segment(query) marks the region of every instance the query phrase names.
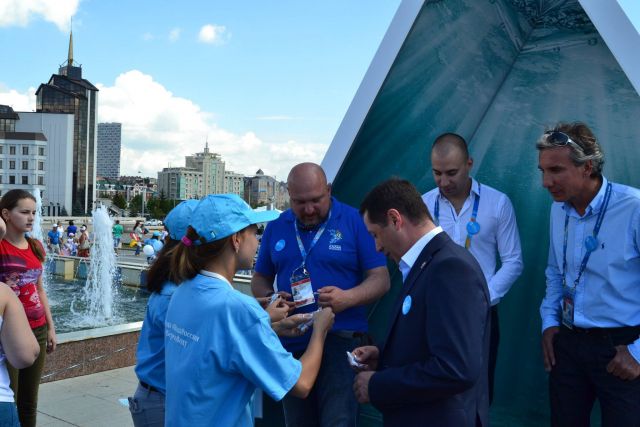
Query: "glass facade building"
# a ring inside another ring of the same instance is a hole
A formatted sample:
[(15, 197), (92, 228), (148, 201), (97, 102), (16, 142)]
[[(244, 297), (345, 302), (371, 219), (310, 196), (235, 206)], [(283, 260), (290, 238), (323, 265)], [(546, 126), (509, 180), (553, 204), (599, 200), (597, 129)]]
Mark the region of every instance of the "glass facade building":
[(90, 211), (95, 198), (96, 167), (97, 152), (96, 148), (97, 106), (98, 89), (88, 81), (82, 78), (82, 67), (73, 61), (72, 52), (72, 42), (70, 38), (69, 58), (59, 69), (59, 74), (53, 74), (47, 83), (41, 84), (36, 93), (36, 112), (69, 113), (74, 115), (72, 196), (74, 209), (79, 206), (86, 214)]

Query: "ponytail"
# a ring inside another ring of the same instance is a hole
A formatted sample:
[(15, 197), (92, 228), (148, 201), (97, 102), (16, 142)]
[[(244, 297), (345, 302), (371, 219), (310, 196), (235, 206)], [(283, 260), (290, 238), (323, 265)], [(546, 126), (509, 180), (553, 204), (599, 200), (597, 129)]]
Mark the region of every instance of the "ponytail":
[(173, 283), (178, 284), (191, 279), (197, 275), (199, 271), (203, 269), (210, 260), (219, 256), (230, 241), (230, 237), (214, 241), (210, 243), (206, 243), (191, 226), (189, 226), (181, 242), (174, 247), (168, 255), (170, 258), (171, 268), (169, 274), (169, 278)]
[(161, 292), (165, 284), (169, 279), (171, 267), (171, 261), (172, 251), (176, 246), (180, 244), (180, 240), (167, 239), (164, 246), (160, 251), (156, 259), (148, 270), (146, 277), (146, 286), (148, 291), (157, 293)]
[(41, 243), (36, 239), (29, 237), (25, 235), (25, 237), (28, 243), (31, 250), (39, 261), (43, 263), (45, 260), (46, 255), (43, 247)]

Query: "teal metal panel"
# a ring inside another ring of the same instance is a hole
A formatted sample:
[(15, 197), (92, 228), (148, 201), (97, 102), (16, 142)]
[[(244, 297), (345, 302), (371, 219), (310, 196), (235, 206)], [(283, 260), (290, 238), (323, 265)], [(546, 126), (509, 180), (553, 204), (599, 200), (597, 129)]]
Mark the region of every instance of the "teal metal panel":
[[(467, 137), (474, 160), (474, 174), (478, 179), (507, 193), (515, 205), (523, 247), (525, 266), (524, 273), (500, 305), (502, 336), (497, 370), (496, 399), (492, 408), (492, 425), (546, 425), (548, 414), (547, 379), (541, 363), (539, 305), (545, 290), (544, 272), (548, 247), (548, 213), (551, 199), (542, 187), (537, 165), (535, 142), (545, 129), (559, 121), (583, 120), (592, 127), (605, 151), (605, 174), (612, 180), (640, 187), (640, 174), (634, 166), (640, 162), (640, 99), (607, 47), (576, 2), (545, 2), (517, 0), (449, 0), (426, 2), (374, 102), (334, 182), (334, 195), (357, 207), (367, 191), (381, 181), (395, 175), (410, 179), (423, 192), (434, 187), (429, 158), (430, 145), (437, 134), (452, 130)], [(393, 266), (393, 291), (370, 310), (370, 325), (375, 336), (380, 337), (386, 329), (390, 308), (401, 281)], [(361, 425), (380, 425), (380, 416), (371, 408), (364, 408)]]

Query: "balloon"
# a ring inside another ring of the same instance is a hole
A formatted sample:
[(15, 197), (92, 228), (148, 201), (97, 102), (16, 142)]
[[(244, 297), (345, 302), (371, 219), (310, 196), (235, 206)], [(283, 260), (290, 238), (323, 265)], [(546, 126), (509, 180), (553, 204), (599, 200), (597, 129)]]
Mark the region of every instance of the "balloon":
[(156, 253), (161, 251), (160, 250), (163, 248), (163, 243), (158, 240), (155, 239), (151, 239), (150, 245), (151, 245)]
[(143, 247), (143, 252), (146, 256), (150, 256), (149, 257), (154, 255), (155, 251), (153, 247), (150, 245), (148, 244)]

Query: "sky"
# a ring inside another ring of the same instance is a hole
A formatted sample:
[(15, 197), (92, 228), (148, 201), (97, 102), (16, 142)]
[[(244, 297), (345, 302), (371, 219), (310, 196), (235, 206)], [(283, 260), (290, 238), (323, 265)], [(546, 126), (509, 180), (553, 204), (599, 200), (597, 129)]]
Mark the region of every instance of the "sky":
[(635, 27), (640, 33), (640, 1), (636, 0), (617, 0), (620, 5), (628, 16)]
[(228, 169), (251, 176), (259, 169), (283, 181), (292, 166), (302, 161), (321, 161), (399, 5), (401, 0), (332, 0), (312, 1), (290, 0), (135, 0), (1, 0), (0, 5), (0, 43), (3, 47), (3, 64), (0, 76), (0, 104), (9, 104), (17, 111), (35, 111), (35, 92), (67, 58), (70, 26), (72, 21), (74, 60), (82, 65), (83, 77), (98, 87), (98, 122), (122, 122), (121, 175), (139, 175), (155, 177), (164, 166), (184, 166), (184, 156), (202, 151), (207, 140), (211, 151), (220, 153)]

